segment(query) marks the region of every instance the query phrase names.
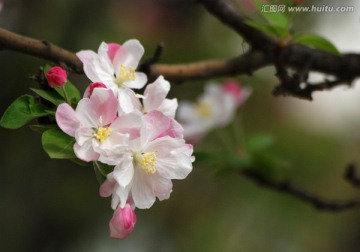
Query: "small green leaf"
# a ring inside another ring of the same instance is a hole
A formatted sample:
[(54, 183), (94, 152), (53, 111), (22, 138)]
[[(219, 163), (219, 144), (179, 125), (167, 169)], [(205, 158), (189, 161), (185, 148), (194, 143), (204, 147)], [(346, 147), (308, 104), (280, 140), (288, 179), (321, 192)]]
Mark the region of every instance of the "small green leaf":
[(42, 144), (45, 151), (50, 157), (50, 158), (65, 159), (72, 159), (77, 157), (74, 153), (73, 146), (75, 142), (75, 139), (58, 129), (50, 129), (46, 131), (45, 131), (42, 136)]
[(10, 129), (16, 129), (21, 127), (33, 119), (48, 115), (47, 108), (43, 105), (37, 104), (34, 97), (29, 95), (23, 95), (14, 101), (7, 109), (4, 113), (0, 121), (0, 126)]
[(107, 175), (108, 174), (113, 171), (114, 167), (107, 165), (97, 161), (94, 161), (93, 164), (96, 178), (101, 185), (105, 180)]
[(50, 129), (56, 129), (58, 128), (57, 125), (30, 125), (30, 129), (31, 129), (36, 132), (41, 133), (41, 134)]
[(262, 16), (266, 19), (267, 23), (272, 26), (281, 28), (289, 30), (288, 29), (290, 28), (291, 24), (290, 20), (283, 14), (280, 12), (262, 12)]
[(291, 41), (291, 42), (296, 43), (298, 43), (310, 46), (336, 55), (340, 55), (340, 53), (336, 47), (328, 40), (325, 38), (318, 35), (312, 34), (300, 34), (295, 36), (294, 36)]
[(89, 162), (86, 162), (81, 160), (77, 158), (72, 158), (74, 159), (69, 159), (72, 161), (77, 164), (81, 166), (85, 166), (84, 167), (89, 165)]
[(246, 145), (246, 148), (250, 153), (262, 151), (270, 147), (274, 142), (274, 137), (270, 135), (262, 134), (258, 134), (248, 138)]
[(67, 92), (68, 97), (71, 102), (72, 106), (75, 107), (78, 102), (81, 98), (81, 95), (79, 91), (76, 86), (69, 81), (67, 81), (64, 85), (64, 86), (57, 88), (55, 88), (55, 90), (59, 95), (65, 99), (65, 97), (63, 89), (64, 87), (66, 94)]
[(48, 90), (38, 89), (32, 88), (31, 90), (41, 97), (57, 106), (65, 102), (65, 101), (62, 96), (61, 96), (56, 92), (53, 90)]

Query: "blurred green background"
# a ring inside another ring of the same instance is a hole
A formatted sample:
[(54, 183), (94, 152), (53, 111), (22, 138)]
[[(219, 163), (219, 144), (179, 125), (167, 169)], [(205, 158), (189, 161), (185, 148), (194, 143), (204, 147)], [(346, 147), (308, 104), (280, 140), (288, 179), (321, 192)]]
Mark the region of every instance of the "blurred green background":
[[(136, 210), (138, 221), (132, 234), (124, 241), (109, 239), (108, 223), (113, 212), (110, 206), (110, 199), (99, 198), (98, 185), (91, 167), (79, 167), (68, 161), (50, 160), (42, 150), (40, 136), (26, 127), (19, 130), (0, 129), (1, 149), (0, 168), (0, 251), (166, 251), (275, 251), (301, 252), (306, 251), (360, 251), (360, 208), (339, 213), (322, 212), (288, 196), (260, 188), (236, 174), (215, 175), (216, 167), (195, 164), (194, 169), (187, 179), (174, 182), (174, 190), (169, 200), (156, 203), (150, 210)], [(102, 41), (121, 43), (131, 38), (138, 38), (146, 49), (145, 57), (151, 56), (158, 42), (164, 42), (165, 49), (160, 63), (181, 63), (216, 58), (225, 58), (240, 54), (249, 48), (241, 38), (210, 15), (196, 1), (174, 0), (54, 0), (50, 1), (30, 0), (4, 0), (4, 10), (0, 14), (0, 26), (23, 35), (50, 41), (73, 52), (85, 49), (96, 50)], [(345, 182), (342, 178), (345, 166), (350, 162), (360, 163), (360, 113), (358, 109), (359, 89), (340, 89), (315, 95), (315, 102), (299, 101), (294, 98), (274, 98), (271, 94), (272, 89), (277, 83), (273, 68), (269, 67), (256, 72), (252, 77), (244, 76), (237, 77), (241, 82), (252, 87), (254, 93), (241, 109), (242, 121), (246, 135), (261, 133), (273, 135), (276, 141), (270, 152), (289, 162), (287, 167), (278, 172), (276, 178), (287, 178), (313, 191), (330, 198), (343, 199), (358, 197), (359, 192)], [(341, 50), (359, 51), (360, 47), (353, 34), (358, 37), (360, 10), (355, 1), (341, 1), (342, 6), (356, 6), (353, 13), (301, 13), (296, 16), (294, 29), (302, 31), (314, 31), (327, 36), (325, 27), (334, 32), (329, 37)], [(27, 78), (48, 62), (31, 56), (9, 51), (0, 51), (0, 115), (4, 112), (7, 106), (20, 95), (31, 92), (29, 88), (37, 85)], [(201, 93), (205, 82), (196, 81), (173, 86), (169, 96), (180, 99), (193, 99)], [(74, 75), (70, 78), (83, 91), (88, 83), (85, 76)], [(212, 131), (207, 137), (201, 147), (211, 146), (217, 141)], [(306, 2), (318, 5), (337, 5), (333, 0)], [(235, 7), (243, 10), (244, 0), (234, 0)], [(219, 131), (226, 134), (228, 127)]]

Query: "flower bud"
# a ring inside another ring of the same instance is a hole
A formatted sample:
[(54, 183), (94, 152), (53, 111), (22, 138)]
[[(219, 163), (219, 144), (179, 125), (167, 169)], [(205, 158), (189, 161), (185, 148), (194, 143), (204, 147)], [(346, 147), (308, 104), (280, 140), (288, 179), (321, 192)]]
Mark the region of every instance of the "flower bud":
[(55, 88), (63, 86), (67, 81), (67, 75), (66, 71), (62, 68), (58, 66), (55, 66), (46, 72), (46, 77), (49, 85), (53, 88)]
[(124, 208), (118, 207), (115, 211), (112, 218), (109, 223), (110, 231), (110, 235), (112, 238), (123, 239), (127, 237), (132, 231), (136, 223), (136, 216), (134, 211), (131, 207), (129, 203), (127, 203)]

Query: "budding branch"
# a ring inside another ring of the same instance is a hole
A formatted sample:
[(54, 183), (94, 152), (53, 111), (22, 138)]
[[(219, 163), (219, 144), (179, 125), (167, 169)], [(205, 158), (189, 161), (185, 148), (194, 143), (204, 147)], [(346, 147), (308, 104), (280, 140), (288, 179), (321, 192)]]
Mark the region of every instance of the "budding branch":
[[(327, 90), (339, 85), (350, 85), (352, 81), (360, 76), (360, 54), (349, 54), (335, 55), (320, 50), (297, 44), (285, 44), (246, 24), (245, 19), (225, 0), (197, 0), (210, 13), (241, 36), (250, 46), (249, 50), (241, 55), (224, 59), (213, 59), (181, 64), (158, 64), (163, 47), (158, 47), (153, 57), (143, 62), (138, 68), (143, 71), (152, 79), (162, 74), (169, 81), (178, 83), (193, 80), (207, 79), (216, 77), (233, 76), (246, 74), (250, 75), (255, 71), (266, 66), (274, 66), (275, 74), (281, 83), (274, 90), (273, 95), (287, 95), (311, 100), (313, 91)], [(82, 63), (75, 54), (52, 43), (20, 35), (0, 28), (0, 50), (11, 50), (39, 57), (66, 67), (68, 70), (83, 75), (83, 67)], [(339, 211), (360, 205), (360, 200), (344, 202), (331, 202), (311, 194), (287, 182), (278, 182), (270, 180), (256, 173), (252, 170), (243, 170), (242, 175), (262, 186), (289, 194), (323, 210)], [(315, 84), (307, 82), (308, 75), (310, 71), (315, 71), (332, 76), (335, 80)], [(354, 176), (354, 170), (349, 168), (347, 175), (353, 185), (358, 185), (360, 180)], [(289, 68), (295, 71), (295, 74), (289, 74)]]

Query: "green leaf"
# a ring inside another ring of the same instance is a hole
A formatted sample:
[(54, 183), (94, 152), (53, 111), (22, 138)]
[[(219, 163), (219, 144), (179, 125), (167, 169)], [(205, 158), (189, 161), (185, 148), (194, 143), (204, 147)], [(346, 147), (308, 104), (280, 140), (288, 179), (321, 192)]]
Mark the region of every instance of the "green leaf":
[(274, 137), (270, 135), (262, 134), (258, 134), (248, 138), (246, 145), (246, 148), (250, 153), (262, 151), (270, 147), (274, 142)]
[(47, 108), (43, 105), (37, 104), (34, 97), (29, 95), (23, 95), (14, 101), (7, 109), (4, 113), (0, 121), (0, 126), (10, 129), (16, 129), (21, 127), (33, 119), (48, 115)]
[(84, 167), (89, 165), (89, 162), (86, 162), (81, 160), (77, 158), (72, 158), (74, 159), (70, 159), (71, 161), (81, 166), (85, 166)]
[(64, 87), (66, 94), (67, 92), (68, 97), (71, 102), (71, 105), (75, 108), (78, 102), (81, 98), (81, 95), (79, 91), (76, 86), (69, 81), (67, 81), (64, 85), (64, 86), (57, 88), (54, 89), (59, 95), (65, 99), (65, 97), (63, 89)]
[(291, 24), (290, 20), (283, 14), (280, 12), (262, 12), (262, 15), (266, 20), (269, 25), (280, 28), (287, 29), (287, 30), (290, 28)]
[(30, 125), (30, 128), (34, 131), (42, 134), (43, 133), (48, 130), (51, 129), (58, 129), (57, 125)]
[(95, 174), (97, 179), (100, 184), (104, 182), (106, 178), (107, 174), (108, 174), (113, 171), (114, 167), (107, 165), (97, 161), (94, 161), (93, 163)]
[(294, 36), (291, 41), (291, 42), (296, 43), (298, 43), (310, 46), (336, 55), (340, 55), (340, 53), (336, 47), (328, 40), (325, 38), (318, 35), (312, 34), (300, 34), (295, 36)]
[(74, 153), (73, 146), (75, 142), (75, 139), (58, 129), (50, 129), (46, 131), (45, 131), (42, 136), (42, 144), (45, 151), (50, 157), (50, 158), (63, 159), (73, 159), (77, 157)]
[(64, 98), (58, 94), (58, 93), (53, 90), (47, 90), (31, 88), (31, 90), (41, 97), (57, 106), (65, 102)]

